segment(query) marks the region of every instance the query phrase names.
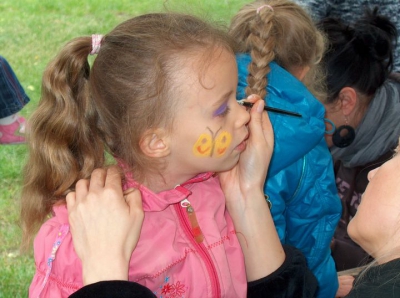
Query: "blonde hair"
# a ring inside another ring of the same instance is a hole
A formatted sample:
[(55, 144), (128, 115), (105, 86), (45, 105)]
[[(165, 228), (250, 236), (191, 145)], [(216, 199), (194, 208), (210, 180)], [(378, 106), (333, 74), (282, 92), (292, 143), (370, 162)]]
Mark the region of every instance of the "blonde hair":
[(40, 225), (50, 213), (53, 205), (64, 203), (66, 194), (73, 189), (79, 179), (90, 177), (93, 169), (106, 166), (105, 152), (109, 152), (111, 156), (123, 162), (134, 174), (136, 180), (141, 181), (149, 171), (158, 171), (160, 162), (147, 156), (141, 151), (139, 141), (146, 130), (161, 127), (171, 130), (173, 125), (174, 111), (177, 104), (175, 87), (180, 85), (176, 80), (176, 74), (188, 57), (200, 57), (202, 64), (207, 66), (211, 52), (222, 48), (234, 53), (232, 40), (225, 31), (214, 27), (192, 16), (172, 13), (160, 13), (143, 15), (129, 20), (119, 25), (102, 39), (100, 50), (90, 70), (88, 56), (92, 49), (92, 37), (79, 37), (69, 42), (48, 66), (43, 76), (42, 95), (38, 108), (31, 117), (29, 138), (29, 158), (24, 170), (24, 184), (22, 193), (21, 220), (23, 231), (23, 239), (22, 248), (27, 248)]
[(303, 82), (315, 96), (324, 98), (324, 76), (322, 70), (318, 65), (325, 50), (325, 39), (323, 35), (316, 27), (311, 18), (304, 9), (291, 1), (283, 0), (258, 0), (246, 5), (232, 18), (229, 31), (230, 35), (235, 39), (239, 47), (238, 52), (249, 53), (252, 60), (249, 66), (248, 86), (245, 91), (247, 95), (254, 93), (266, 98), (267, 75), (270, 71), (269, 63), (274, 60), (289, 72), (295, 68), (306, 67), (310, 68)]

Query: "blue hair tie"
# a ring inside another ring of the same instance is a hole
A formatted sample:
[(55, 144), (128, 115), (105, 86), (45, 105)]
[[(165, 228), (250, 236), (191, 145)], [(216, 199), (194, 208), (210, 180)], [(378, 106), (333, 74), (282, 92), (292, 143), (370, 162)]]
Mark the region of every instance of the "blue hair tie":
[(329, 119), (328, 118), (324, 118), (324, 121), (329, 123), (332, 127), (332, 129), (328, 131), (325, 131), (325, 134), (331, 135), (336, 131), (336, 127), (334, 123)]

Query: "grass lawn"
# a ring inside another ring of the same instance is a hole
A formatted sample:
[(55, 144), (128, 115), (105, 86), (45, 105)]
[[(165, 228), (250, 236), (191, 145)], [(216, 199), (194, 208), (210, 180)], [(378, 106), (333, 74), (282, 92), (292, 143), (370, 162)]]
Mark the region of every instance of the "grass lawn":
[[(247, 1), (243, 0), (106, 0), (86, 0), (82, 1), (72, 0), (0, 0), (0, 55), (4, 56), (10, 63), (32, 101), (22, 110), (21, 114), (28, 118), (37, 105), (40, 97), (40, 84), (43, 71), (49, 61), (68, 40), (81, 35), (90, 35), (94, 33), (106, 33), (119, 23), (135, 15), (143, 13), (170, 10), (194, 13), (206, 19), (227, 23), (232, 15)], [(19, 196), (21, 184), (21, 170), (24, 164), (26, 156), (26, 150), (25, 145), (14, 145), (10, 146), (0, 145), (0, 298), (26, 297), (29, 284), (34, 272), (34, 266), (32, 253), (21, 255), (18, 251), (21, 235), (18, 225)]]

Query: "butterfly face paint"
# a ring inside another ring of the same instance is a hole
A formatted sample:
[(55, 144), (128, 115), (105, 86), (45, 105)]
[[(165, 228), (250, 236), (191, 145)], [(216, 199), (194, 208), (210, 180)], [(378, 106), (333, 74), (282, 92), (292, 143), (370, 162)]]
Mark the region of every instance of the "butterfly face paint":
[(201, 134), (196, 142), (193, 147), (193, 152), (195, 156), (200, 157), (210, 157), (214, 156), (217, 157), (221, 157), (224, 155), (232, 140), (232, 137), (230, 133), (226, 131), (221, 131), (220, 132), (221, 128), (214, 133), (211, 129), (207, 127), (210, 133), (205, 133)]

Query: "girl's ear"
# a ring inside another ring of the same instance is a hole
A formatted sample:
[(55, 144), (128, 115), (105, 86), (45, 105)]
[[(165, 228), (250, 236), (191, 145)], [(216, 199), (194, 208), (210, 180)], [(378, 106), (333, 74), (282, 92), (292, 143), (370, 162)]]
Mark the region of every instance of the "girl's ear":
[(339, 99), (341, 103), (341, 109), (344, 115), (345, 116), (349, 116), (354, 110), (357, 105), (358, 98), (355, 89), (350, 87), (343, 87), (339, 94)]
[(308, 72), (309, 72), (310, 68), (309, 66), (306, 66), (302, 67), (292, 67), (289, 72), (294, 76), (300, 81), (303, 81)]
[(153, 129), (145, 132), (142, 137), (139, 144), (141, 149), (143, 153), (150, 157), (158, 158), (167, 157), (170, 153), (170, 149), (167, 135), (165, 129)]
[(298, 75), (298, 79), (303, 82), (304, 79), (308, 72), (309, 72), (310, 68), (309, 66), (304, 66), (306, 67), (303, 67), (301, 71), (299, 71)]

